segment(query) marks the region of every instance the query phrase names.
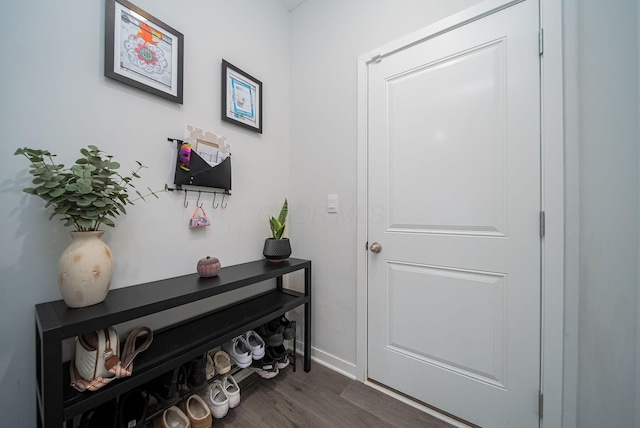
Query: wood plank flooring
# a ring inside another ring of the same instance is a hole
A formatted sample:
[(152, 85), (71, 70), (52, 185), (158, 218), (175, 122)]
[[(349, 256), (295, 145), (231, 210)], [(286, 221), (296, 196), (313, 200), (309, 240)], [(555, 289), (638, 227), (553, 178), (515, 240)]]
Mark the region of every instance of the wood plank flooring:
[[(239, 406), (232, 410), (223, 418), (214, 420), (213, 427), (235, 427), (239, 428), (272, 427), (398, 427), (450, 428), (450, 425), (363, 384), (348, 378), (316, 363), (312, 363), (312, 370), (308, 373), (303, 372), (300, 358), (296, 373), (289, 366), (283, 370), (273, 379), (263, 379), (254, 375), (241, 383), (241, 401)], [(243, 386), (248, 381), (249, 385)]]

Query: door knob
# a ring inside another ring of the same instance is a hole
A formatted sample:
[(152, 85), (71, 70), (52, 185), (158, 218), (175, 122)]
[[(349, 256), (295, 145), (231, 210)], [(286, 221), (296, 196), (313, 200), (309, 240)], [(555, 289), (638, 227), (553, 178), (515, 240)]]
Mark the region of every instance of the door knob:
[(373, 253), (380, 253), (382, 250), (382, 245), (377, 242), (375, 242), (371, 244), (370, 249)]

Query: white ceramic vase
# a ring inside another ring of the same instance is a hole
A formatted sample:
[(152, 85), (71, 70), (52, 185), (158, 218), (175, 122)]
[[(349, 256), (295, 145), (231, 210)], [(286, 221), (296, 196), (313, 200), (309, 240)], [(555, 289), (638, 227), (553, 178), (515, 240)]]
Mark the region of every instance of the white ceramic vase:
[(73, 240), (60, 257), (58, 271), (58, 285), (63, 298), (68, 307), (75, 308), (90, 306), (104, 301), (110, 287), (114, 269), (114, 263), (111, 251), (102, 239), (104, 231), (94, 231), (80, 232), (69, 232)]

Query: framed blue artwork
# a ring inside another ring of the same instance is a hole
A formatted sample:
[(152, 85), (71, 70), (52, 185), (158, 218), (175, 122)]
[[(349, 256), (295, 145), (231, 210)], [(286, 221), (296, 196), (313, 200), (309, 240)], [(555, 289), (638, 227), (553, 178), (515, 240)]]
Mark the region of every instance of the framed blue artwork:
[(241, 70), (223, 59), (222, 62), (222, 102), (221, 106), (222, 120), (238, 125), (262, 134), (262, 82)]

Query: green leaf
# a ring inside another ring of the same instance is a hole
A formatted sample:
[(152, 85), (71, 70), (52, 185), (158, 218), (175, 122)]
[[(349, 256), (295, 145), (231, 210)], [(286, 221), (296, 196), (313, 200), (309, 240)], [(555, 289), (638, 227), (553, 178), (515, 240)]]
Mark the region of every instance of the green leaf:
[[(270, 226), (273, 238), (277, 239), (281, 239), (283, 226), (279, 221), (279, 220), (274, 217), (270, 217), (269, 222), (270, 220)], [(280, 235), (280, 237), (277, 236)]]
[(55, 209), (55, 214), (62, 215), (66, 214), (70, 208), (70, 206), (68, 205), (63, 205), (65, 206), (60, 206)]
[(83, 185), (79, 185), (77, 188), (77, 192), (80, 194), (87, 194), (91, 192), (92, 191), (92, 187), (91, 186)]
[(286, 198), (285, 199), (285, 200), (278, 217), (278, 220), (280, 224), (284, 225), (286, 221), (286, 219), (288, 212), (288, 202)]
[(35, 189), (37, 194), (41, 196), (49, 192), (52, 189), (47, 188), (43, 186), (40, 186)]
[(40, 175), (40, 179), (47, 181), (49, 181), (59, 179), (59, 177), (52, 172), (50, 171), (46, 171), (48, 172), (45, 172)]
[(34, 166), (30, 171), (30, 173), (35, 176), (38, 176), (43, 173), (47, 171), (47, 169), (43, 167)]
[(50, 196), (54, 198), (56, 198), (64, 194), (65, 193), (65, 189), (61, 187), (58, 187), (50, 192), (49, 195)]
[(102, 218), (101, 222), (107, 226), (111, 227), (115, 227), (115, 223), (110, 219), (107, 217), (103, 217), (105, 218)]
[(92, 205), (92, 201), (83, 199), (79, 201), (76, 204), (81, 207), (87, 207), (91, 205)]

